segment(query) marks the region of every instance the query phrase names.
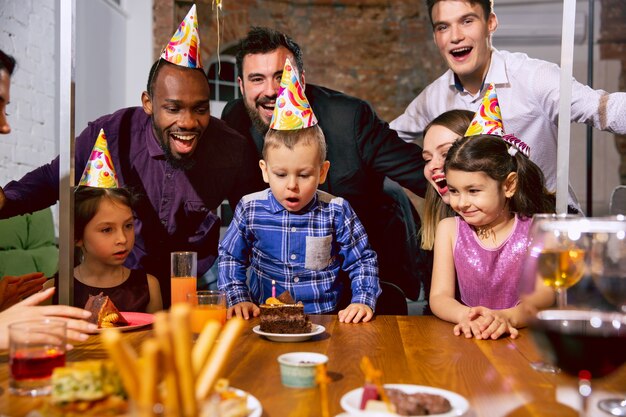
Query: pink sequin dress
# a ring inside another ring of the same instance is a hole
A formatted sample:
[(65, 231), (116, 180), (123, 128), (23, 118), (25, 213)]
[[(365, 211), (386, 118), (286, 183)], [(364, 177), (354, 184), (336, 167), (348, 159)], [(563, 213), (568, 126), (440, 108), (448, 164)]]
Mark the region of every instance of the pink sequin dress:
[(531, 223), (531, 218), (519, 218), (516, 214), (515, 223), (512, 232), (498, 248), (488, 248), (482, 245), (475, 231), (461, 217), (456, 217), (457, 225), (457, 237), (453, 254), (461, 300), (467, 306), (482, 306), (492, 309), (504, 309), (513, 307), (519, 303), (518, 287), (527, 246), (529, 230)]

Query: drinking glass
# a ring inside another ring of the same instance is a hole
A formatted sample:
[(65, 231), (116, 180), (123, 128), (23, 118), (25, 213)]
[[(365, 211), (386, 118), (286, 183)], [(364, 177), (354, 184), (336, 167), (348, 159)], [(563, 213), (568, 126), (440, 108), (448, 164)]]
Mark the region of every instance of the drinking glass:
[(187, 302), (187, 294), (196, 292), (197, 286), (197, 252), (184, 251), (180, 252), (171, 252), (171, 303), (172, 305), (178, 302)]
[(51, 377), (53, 369), (65, 365), (66, 353), (67, 333), (66, 322), (59, 320), (44, 319), (19, 322), (9, 325), (9, 360), (10, 374), (9, 391), (13, 394), (35, 396), (51, 394)]
[[(597, 307), (605, 308), (606, 301), (602, 299), (590, 299), (576, 301), (565, 310), (548, 310), (538, 314), (536, 322), (531, 325), (540, 349), (567, 373), (579, 376), (579, 392), (582, 396), (583, 412), (586, 408), (586, 399), (591, 393), (590, 378), (600, 378), (611, 373), (626, 361), (626, 278), (626, 221), (622, 218), (586, 218), (571, 222), (556, 221), (543, 223), (540, 227), (543, 238), (559, 242), (553, 246), (566, 251), (582, 251), (583, 266), (572, 267), (571, 255), (564, 262), (564, 267), (556, 267), (557, 272), (575, 269), (577, 276), (579, 268), (582, 275), (596, 285), (595, 291), (599, 290), (613, 306), (613, 311), (598, 312)], [(626, 415), (626, 401), (622, 399), (603, 400), (598, 404), (601, 409), (617, 416)], [(541, 258), (538, 258), (538, 270), (541, 265)]]
[(215, 320), (219, 322), (223, 325), (226, 321), (226, 295), (224, 291), (216, 290), (205, 290), (187, 294), (188, 300), (192, 307), (190, 319), (192, 332), (197, 333), (201, 333), (206, 323), (210, 320)]

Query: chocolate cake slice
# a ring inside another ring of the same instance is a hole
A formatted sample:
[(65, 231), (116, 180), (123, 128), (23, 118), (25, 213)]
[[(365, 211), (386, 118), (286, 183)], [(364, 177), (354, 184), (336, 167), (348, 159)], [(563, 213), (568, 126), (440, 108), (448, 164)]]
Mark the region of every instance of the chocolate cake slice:
[(84, 308), (86, 310), (90, 311), (92, 314), (88, 320), (89, 322), (97, 324), (99, 328), (104, 328), (128, 326), (130, 324), (123, 316), (116, 307), (110, 298), (102, 293), (95, 295), (90, 295)]
[[(312, 329), (312, 325), (307, 314), (304, 313), (304, 307), (302, 303), (295, 303), (289, 294), (286, 291), (277, 298), (272, 298), (272, 304), (268, 303), (260, 305), (260, 330), (263, 332), (285, 334), (296, 334), (311, 333)], [(279, 300), (291, 301), (291, 303), (287, 304)]]

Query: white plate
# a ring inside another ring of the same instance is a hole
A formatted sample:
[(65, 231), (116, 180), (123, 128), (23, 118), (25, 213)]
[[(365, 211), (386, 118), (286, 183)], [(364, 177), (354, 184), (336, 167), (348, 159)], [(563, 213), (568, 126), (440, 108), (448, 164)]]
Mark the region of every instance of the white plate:
[(257, 398), (250, 394), (242, 390), (235, 388), (229, 388), (232, 390), (238, 395), (241, 396), (247, 395), (247, 407), (250, 411), (247, 417), (261, 417), (263, 411), (262, 406), (260, 402)]
[[(443, 389), (426, 386), (402, 384), (385, 384), (384, 387), (398, 389), (409, 394), (420, 392), (421, 393), (441, 395), (449, 401), (452, 407), (452, 411), (442, 414), (435, 414), (439, 417), (450, 417), (461, 416), (467, 412), (469, 408), (469, 402), (462, 396), (456, 393)], [(391, 416), (396, 414), (377, 412), (373, 412), (360, 410), (360, 406), (363, 390), (363, 388), (358, 388), (346, 393), (340, 400), (341, 407), (352, 416), (372, 417), (377, 416)]]
[(264, 332), (260, 330), (260, 325), (256, 326), (252, 329), (254, 333), (263, 336), (272, 341), (281, 342), (299, 342), (307, 340), (311, 338), (316, 335), (323, 333), (325, 331), (325, 327), (321, 325), (312, 323), (312, 330), (310, 333), (294, 334), (286, 334), (270, 333)]

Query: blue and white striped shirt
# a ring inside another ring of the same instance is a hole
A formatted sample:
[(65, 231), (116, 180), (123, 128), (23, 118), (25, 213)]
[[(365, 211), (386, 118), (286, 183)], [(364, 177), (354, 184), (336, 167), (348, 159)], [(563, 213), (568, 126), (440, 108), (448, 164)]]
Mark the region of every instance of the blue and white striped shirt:
[[(303, 302), (306, 313), (317, 314), (332, 312), (336, 307), (339, 297), (339, 288), (336, 282), (340, 269), (347, 271), (351, 279), (352, 303), (364, 303), (374, 310), (377, 298), (380, 294), (376, 253), (370, 248), (364, 227), (347, 201), (318, 190), (313, 200), (299, 213), (288, 212), (273, 196), (269, 188), (243, 197), (236, 208), (233, 220), (219, 246), (219, 272), (218, 287), (226, 292), (229, 306), (246, 301), (260, 304), (272, 294), (272, 280), (276, 280), (276, 295), (287, 290), (295, 300)], [(246, 272), (250, 268), (249, 289), (246, 283)]]

